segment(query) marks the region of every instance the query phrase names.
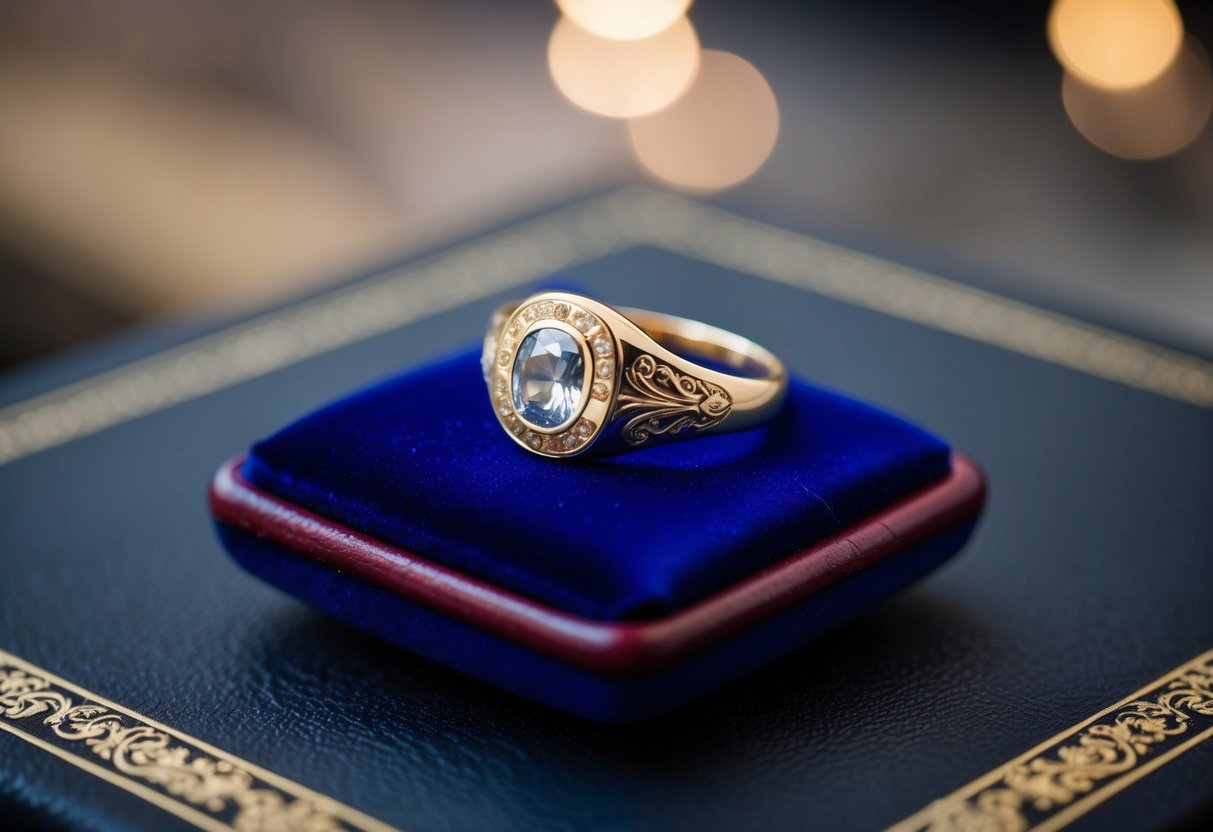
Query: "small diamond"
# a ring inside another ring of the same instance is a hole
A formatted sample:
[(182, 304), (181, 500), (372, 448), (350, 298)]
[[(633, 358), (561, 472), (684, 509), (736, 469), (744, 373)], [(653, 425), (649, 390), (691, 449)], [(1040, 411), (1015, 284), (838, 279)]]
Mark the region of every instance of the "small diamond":
[(504, 417), (510, 415), (511, 409), (508, 403), (504, 401), (499, 403), (497, 410), (499, 414)]
[(577, 437), (570, 433), (566, 433), (561, 439), (561, 443), (565, 449), (573, 449), (577, 444)]
[(597, 327), (598, 323), (597, 319), (593, 316), (582, 311), (578, 311), (571, 316), (570, 322), (573, 326), (583, 333), (589, 333)]
[(539, 317), (550, 318), (554, 316), (555, 305), (551, 302), (544, 302), (539, 305), (537, 311)]
[(499, 377), (495, 380), (494, 387), (495, 395), (500, 398), (506, 394), (508, 388), (504, 378)]
[(532, 448), (538, 450), (542, 448), (543, 442), (543, 438), (541, 435), (533, 433), (528, 433), (526, 440), (527, 444)]
[(498, 354), (498, 366), (504, 367), (509, 364), (510, 356), (510, 351), (506, 350), (501, 350)]
[(524, 310), (522, 314), (522, 319), (527, 323), (533, 322), (536, 318), (536, 308), (532, 306)]
[(610, 361), (602, 360), (597, 363), (596, 370), (597, 375), (601, 378), (611, 378), (613, 371), (613, 365)]
[(576, 434), (581, 438), (588, 438), (593, 431), (593, 423), (583, 420), (577, 426), (575, 430)]
[(595, 382), (592, 387), (591, 392), (592, 398), (599, 400), (605, 400), (608, 395), (608, 389), (607, 385), (600, 382)]
[(553, 314), (555, 318), (562, 319), (566, 318), (569, 312), (569, 308), (567, 304), (559, 303), (555, 305)]
[(600, 337), (594, 340), (593, 346), (595, 353), (601, 357), (606, 357), (612, 355), (612, 345), (610, 340), (604, 337)]

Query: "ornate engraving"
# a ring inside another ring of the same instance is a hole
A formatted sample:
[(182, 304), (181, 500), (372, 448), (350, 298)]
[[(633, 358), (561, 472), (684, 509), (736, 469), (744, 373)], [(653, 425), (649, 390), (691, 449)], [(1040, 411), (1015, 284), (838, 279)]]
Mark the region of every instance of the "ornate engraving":
[(622, 437), (628, 444), (641, 445), (656, 435), (675, 435), (687, 428), (701, 430), (720, 423), (732, 409), (732, 397), (723, 388), (690, 375), (684, 374), (646, 354), (640, 354), (624, 372), (624, 384), (618, 396), (617, 416), (632, 414), (621, 430)]
[(193, 743), (182, 736), (107, 705), (73, 699), (77, 692), (0, 653), (0, 728), (56, 750), (69, 761), (91, 760), (93, 772), (129, 789), (135, 783), (149, 788), (159, 806), (192, 822), (211, 828), (228, 828), (242, 832), (270, 832), (274, 830), (298, 830), (302, 832), (331, 832), (356, 829), (388, 829), (383, 824), (299, 786)]
[(914, 830), (981, 830), (985, 832), (1016, 832), (1029, 829), (1058, 829), (1167, 761), (1163, 755), (1179, 753), (1213, 735), (1213, 651), (1208, 652), (1095, 719), (1055, 737), (1044, 749), (1030, 753), (934, 804), (891, 829), (903, 832)]

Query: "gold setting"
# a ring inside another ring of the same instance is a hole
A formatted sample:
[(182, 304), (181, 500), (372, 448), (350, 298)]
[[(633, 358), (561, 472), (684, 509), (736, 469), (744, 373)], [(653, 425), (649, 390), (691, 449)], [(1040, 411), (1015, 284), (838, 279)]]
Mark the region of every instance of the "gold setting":
[[(602, 437), (619, 449), (689, 436), (716, 429), (729, 417), (728, 431), (753, 426), (771, 417), (780, 407), (788, 379), (782, 363), (768, 351), (738, 336), (693, 321), (636, 310), (619, 310), (572, 293), (546, 292), (499, 309), (492, 318), (484, 344), (482, 367), (495, 415), (505, 431), (522, 447), (546, 457), (563, 458), (587, 453)], [(562, 424), (549, 428), (538, 427), (520, 414), (513, 400), (512, 375), (524, 339), (538, 329), (556, 328), (572, 338), (581, 352), (583, 373), (577, 410)], [(701, 367), (683, 356), (689, 352), (738, 367), (738, 376)], [(682, 348), (682, 356), (663, 348), (661, 339)]]
[[(541, 298), (523, 303), (498, 327), (490, 327), (485, 346), (486, 355), (496, 355), (495, 365), (486, 378), (498, 421), (516, 442), (531, 451), (552, 457), (574, 456), (588, 448), (608, 419), (608, 412), (615, 387), (618, 348), (609, 329), (596, 315), (572, 300)], [(572, 336), (581, 350), (583, 362), (582, 393), (577, 410), (566, 422), (553, 428), (543, 428), (527, 422), (514, 407), (511, 384), (511, 376), (521, 343), (527, 335), (541, 328), (556, 328)]]

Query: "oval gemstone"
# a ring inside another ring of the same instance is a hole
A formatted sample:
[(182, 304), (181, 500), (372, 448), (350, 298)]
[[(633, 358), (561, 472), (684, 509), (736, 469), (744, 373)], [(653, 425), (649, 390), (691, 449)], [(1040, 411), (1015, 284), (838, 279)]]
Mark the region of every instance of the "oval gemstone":
[(582, 396), (584, 358), (578, 344), (568, 333), (556, 328), (541, 328), (530, 333), (521, 341), (512, 370), (512, 394), (514, 407), (523, 420), (536, 427), (550, 429), (565, 424), (575, 416)]

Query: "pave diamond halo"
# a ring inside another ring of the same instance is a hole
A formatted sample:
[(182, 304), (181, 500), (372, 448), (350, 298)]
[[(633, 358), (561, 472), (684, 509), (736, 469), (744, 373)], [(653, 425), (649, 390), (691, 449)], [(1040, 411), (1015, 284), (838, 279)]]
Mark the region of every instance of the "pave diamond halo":
[(612, 395), (618, 348), (607, 326), (595, 314), (568, 301), (537, 299), (519, 306), (498, 330), (486, 338), (481, 365), (498, 420), (516, 442), (547, 457), (575, 456), (589, 448), (606, 422)]

